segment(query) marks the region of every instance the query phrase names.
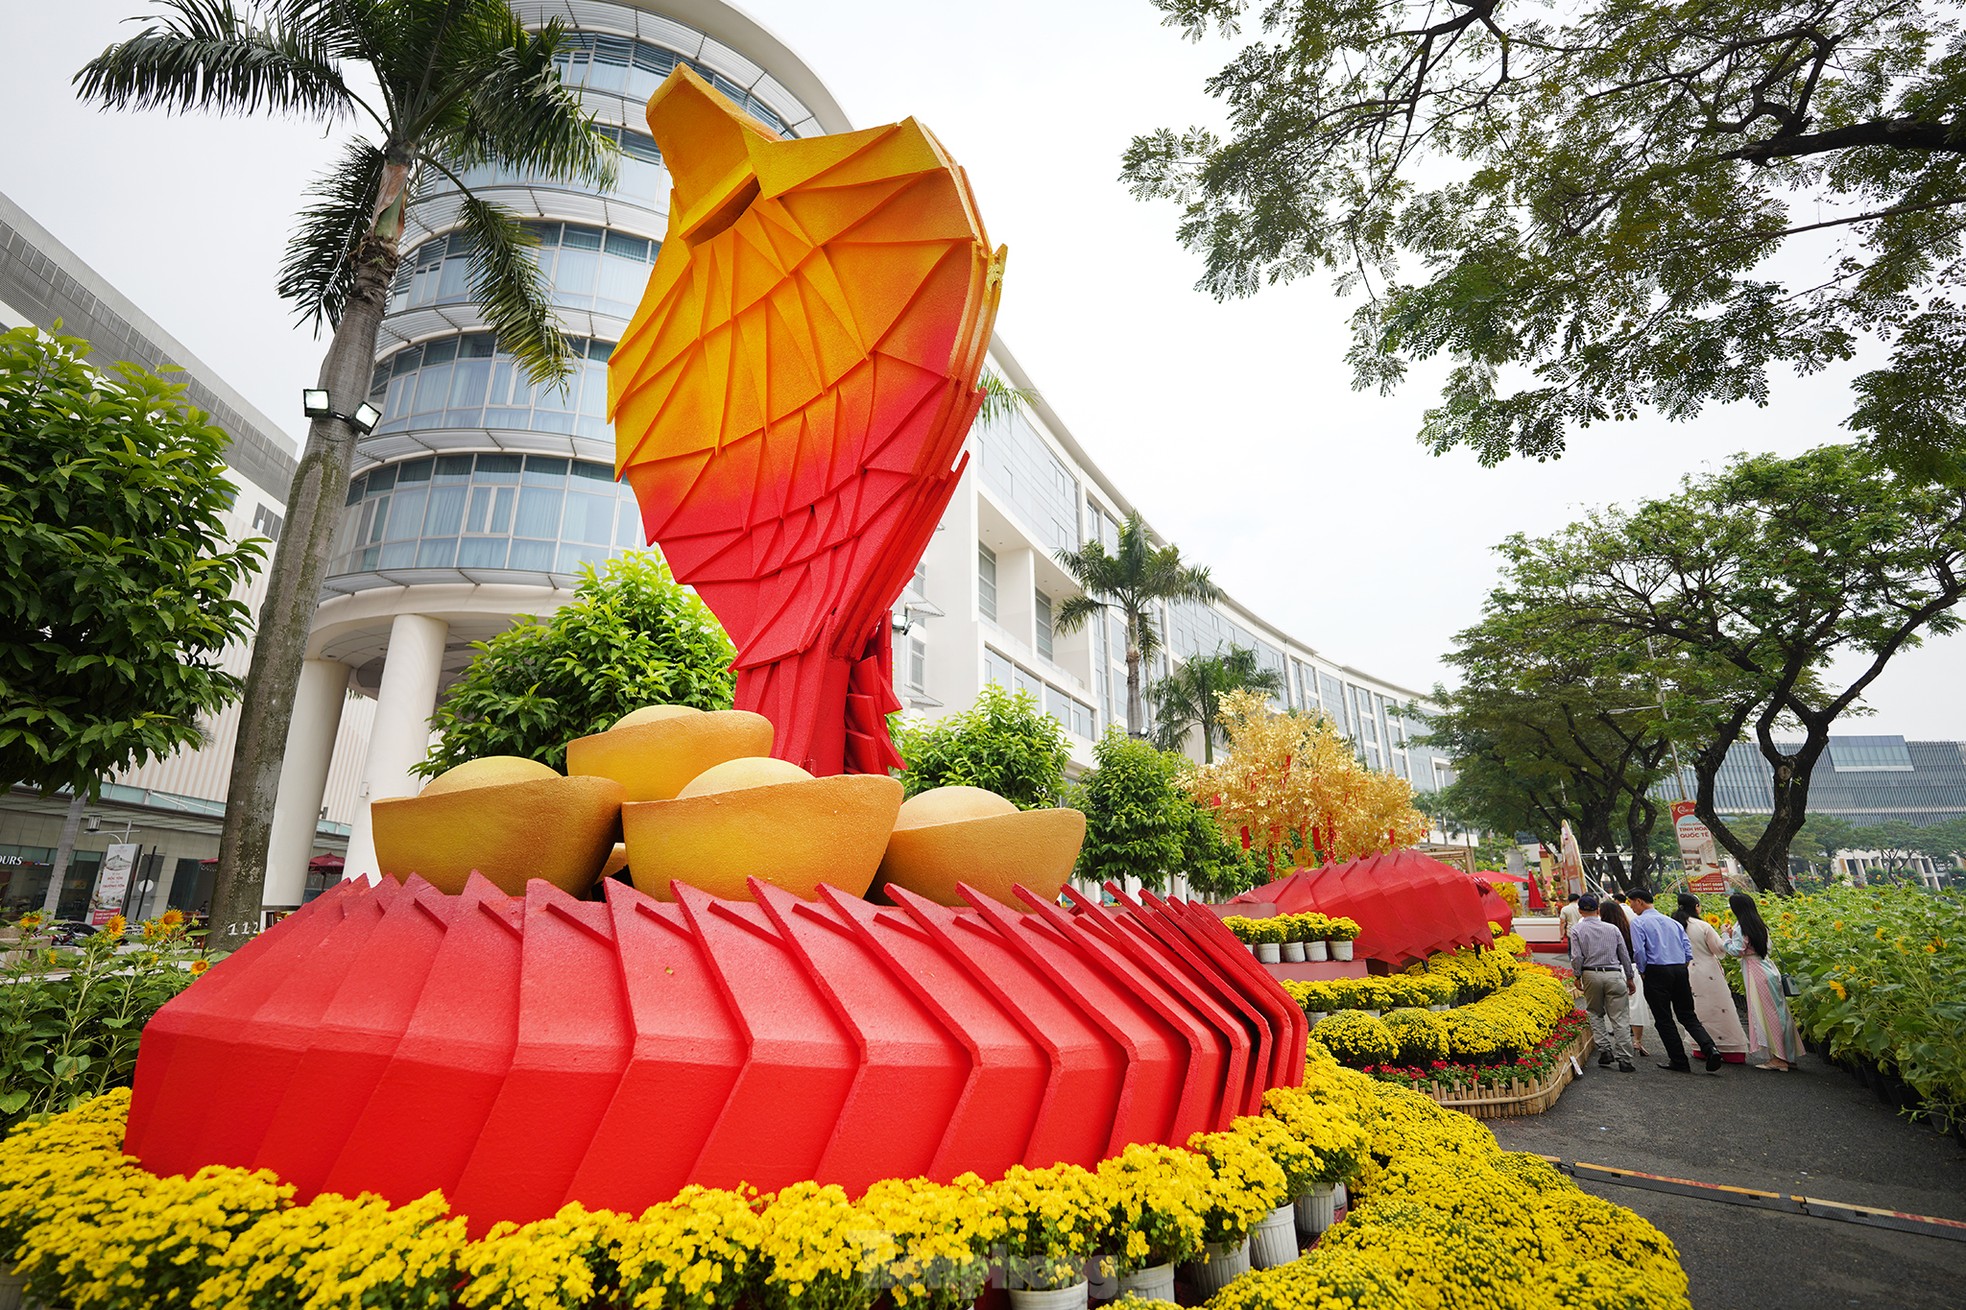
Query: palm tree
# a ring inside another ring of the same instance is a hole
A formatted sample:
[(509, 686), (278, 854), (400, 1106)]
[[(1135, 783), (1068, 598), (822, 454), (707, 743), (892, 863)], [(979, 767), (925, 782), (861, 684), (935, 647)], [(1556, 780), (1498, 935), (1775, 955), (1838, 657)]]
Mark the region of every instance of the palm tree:
[(559, 80), (554, 61), (563, 33), (557, 22), (528, 33), (504, 0), (160, 0), (150, 26), (91, 60), (74, 78), (81, 97), (109, 107), (367, 120), (375, 129), (348, 142), (338, 166), (318, 180), (290, 240), (277, 287), (304, 321), (333, 328), (317, 385), (329, 403), (308, 407), (313, 417), (288, 497), (285, 527), (272, 563), (244, 697), (213, 901), (214, 946), (229, 947), (258, 928), (274, 799), (308, 633), (355, 458), (359, 432), (351, 417), (369, 394), (376, 339), (407, 221), (421, 191), (442, 177), (462, 194), (454, 225), (471, 243), (470, 288), (488, 324), (536, 383), (563, 380), (572, 362), (531, 248), (537, 243), (512, 212), (478, 197), (460, 178), (468, 168), (495, 166), (606, 187), (614, 177), (615, 147)]
[(1125, 622), (1127, 681), (1127, 727), (1130, 736), (1142, 736), (1141, 664), (1158, 653), (1164, 643), (1152, 611), (1161, 602), (1182, 600), (1205, 601), (1217, 599), (1222, 593), (1211, 581), (1207, 569), (1183, 564), (1177, 546), (1154, 546), (1138, 513), (1132, 512), (1120, 527), (1115, 551), (1109, 554), (1099, 541), (1087, 541), (1077, 550), (1058, 549), (1055, 556), (1084, 593), (1064, 601), (1054, 620), (1058, 631), (1072, 633), (1109, 607), (1120, 612)]
[(1179, 750), (1191, 729), (1199, 726), (1203, 735), (1204, 762), (1213, 762), (1213, 748), (1217, 735), (1220, 697), (1233, 690), (1246, 690), (1272, 696), (1282, 694), (1284, 687), (1282, 672), (1259, 666), (1253, 649), (1230, 644), (1226, 651), (1219, 648), (1212, 655), (1191, 657), (1152, 688), (1156, 711), (1155, 744), (1163, 750)]

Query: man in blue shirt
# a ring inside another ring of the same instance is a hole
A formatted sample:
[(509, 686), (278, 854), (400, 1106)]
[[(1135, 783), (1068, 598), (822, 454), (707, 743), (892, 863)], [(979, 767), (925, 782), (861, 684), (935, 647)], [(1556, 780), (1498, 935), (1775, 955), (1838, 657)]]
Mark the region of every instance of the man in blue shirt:
[(1629, 902), (1640, 912), (1631, 920), (1633, 960), (1641, 976), (1646, 1002), (1653, 1015), (1669, 1060), (1658, 1067), (1677, 1072), (1693, 1072), (1678, 1030), (1682, 1025), (1699, 1045), (1708, 1072), (1717, 1072), (1723, 1061), (1718, 1049), (1697, 1016), (1688, 969), (1691, 959), (1690, 941), (1683, 926), (1654, 909), (1652, 891), (1642, 888), (1630, 891)]

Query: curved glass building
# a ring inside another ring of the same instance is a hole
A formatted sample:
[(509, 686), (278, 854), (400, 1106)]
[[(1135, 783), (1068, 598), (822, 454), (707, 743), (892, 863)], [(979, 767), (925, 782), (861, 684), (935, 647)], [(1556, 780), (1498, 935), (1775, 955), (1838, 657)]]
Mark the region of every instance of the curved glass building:
[[(297, 699), (269, 864), (268, 907), (296, 905), (344, 704), (351, 689), (377, 702), (359, 774), (363, 800), (414, 794), (410, 768), (427, 753), (434, 701), (481, 641), (508, 627), (515, 614), (548, 612), (565, 600), (581, 566), (644, 543), (629, 491), (613, 482), (613, 435), (605, 419), (606, 363), (641, 295), (666, 227), (670, 180), (644, 122), (646, 98), (678, 64), (686, 64), (759, 120), (794, 138), (851, 129), (820, 79), (765, 27), (720, 0), (563, 0), (513, 5), (529, 25), (557, 19), (571, 29), (560, 73), (623, 147), (615, 186), (601, 193), (487, 168), (465, 174), (466, 185), (522, 214), (537, 236), (553, 302), (582, 362), (566, 388), (532, 386), (498, 346), (469, 294), (456, 188), (441, 179), (420, 194), (382, 329), (370, 398), (383, 417), (361, 447)], [(932, 715), (965, 708), (987, 681), (1029, 690), (1065, 727), (1080, 766), (1104, 727), (1124, 719), (1124, 655), (1107, 627), (1055, 634), (1051, 615), (1073, 587), (1051, 555), (1059, 547), (1112, 536), (1130, 506), (1043, 402), (995, 428), (971, 433), (971, 465), (895, 616), (898, 691), (911, 708)], [(1433, 786), (1439, 766), (1409, 743), (1400, 707), (1416, 694), (1331, 662), (1232, 602), (1178, 608), (1164, 617), (1174, 658), (1241, 643), (1287, 675), (1287, 704), (1327, 709), (1354, 736), (1366, 761)], [(349, 873), (374, 870), (366, 804), (358, 804), (347, 856)], [(991, 366), (1023, 388), (1033, 384), (998, 340)]]

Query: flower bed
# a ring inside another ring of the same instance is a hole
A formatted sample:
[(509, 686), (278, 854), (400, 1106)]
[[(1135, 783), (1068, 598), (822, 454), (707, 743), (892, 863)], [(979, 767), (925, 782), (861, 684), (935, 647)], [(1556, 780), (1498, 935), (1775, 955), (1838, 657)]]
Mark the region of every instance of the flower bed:
[(1014, 1169), (999, 1182), (889, 1180), (852, 1199), (838, 1188), (802, 1182), (771, 1196), (694, 1188), (635, 1217), (567, 1207), (554, 1217), (471, 1240), (438, 1194), (395, 1208), (373, 1197), (321, 1196), (304, 1206), (272, 1175), (212, 1166), (189, 1178), (155, 1178), (119, 1152), (129, 1093), (111, 1092), (67, 1114), (25, 1125), (0, 1144), (0, 1256), (18, 1262), (33, 1295), (80, 1310), (166, 1305), (194, 1307), (369, 1306), (535, 1310), (613, 1307), (865, 1310), (885, 1293), (897, 1305), (953, 1310), (972, 1301), (999, 1260), (1055, 1281), (1102, 1254), (1129, 1268), (1190, 1255), (1205, 1241), (1233, 1241), (1300, 1190), (1349, 1178), (1354, 1200), (1351, 1216), (1297, 1261), (1235, 1281), (1208, 1304), (1221, 1309), (1374, 1302), (1339, 1293), (1384, 1291), (1386, 1304), (1482, 1304), (1479, 1279), (1543, 1289), (1553, 1305), (1686, 1308), (1686, 1282), (1669, 1241), (1634, 1214), (1586, 1195), (1534, 1157), (1504, 1155), (1486, 1130), (1402, 1089), (1355, 1074), (1314, 1053), (1304, 1088), (1272, 1091), (1263, 1116), (1240, 1119), (1228, 1132), (1196, 1135), (1187, 1149), (1136, 1145), (1095, 1168)]
[(1909, 1091), (1910, 1111), (1956, 1127), (1966, 1124), (1966, 903), (1956, 896), (1906, 888), (1840, 888), (1801, 897), (1762, 900), (1776, 962), (1802, 982), (1801, 994), (1789, 1001), (1800, 1032), (1834, 1058), (1901, 1081)]
[(1592, 1043), (1587, 1016), (1574, 1010), (1558, 1022), (1554, 1032), (1526, 1054), (1507, 1064), (1470, 1064), (1436, 1060), (1423, 1065), (1372, 1065), (1360, 1070), (1374, 1078), (1412, 1089), (1445, 1107), (1459, 1110), (1478, 1118), (1511, 1117), (1542, 1112), (1555, 1104), (1563, 1089), (1574, 1078), (1582, 1060), (1588, 1056)]

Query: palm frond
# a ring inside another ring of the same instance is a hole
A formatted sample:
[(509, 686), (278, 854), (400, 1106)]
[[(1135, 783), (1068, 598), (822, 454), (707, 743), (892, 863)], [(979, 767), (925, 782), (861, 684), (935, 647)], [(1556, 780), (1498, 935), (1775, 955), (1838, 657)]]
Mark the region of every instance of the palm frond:
[(419, 110), (423, 117), (405, 130), (422, 132), (427, 147), (457, 167), (493, 164), (606, 190), (615, 180), (620, 148), (581, 107), (576, 93), (561, 82), (554, 60), (564, 33), (556, 20), (537, 32), (528, 32), (502, 3), (477, 1), (468, 15), (445, 34), (446, 80), (457, 84)]
[(462, 229), (473, 239), (469, 265), (469, 293), (496, 334), (499, 345), (513, 355), (532, 383), (562, 382), (570, 371), (574, 356), (555, 318), (548, 299), (549, 286), (533, 253), (539, 240), (511, 211), (466, 192), (459, 211)]
[(323, 30), (307, 23), (282, 21), (278, 15), (258, 24), (228, 0), (160, 0), (162, 11), (152, 16), (156, 22), (128, 40), (112, 45), (90, 61), (72, 78), (80, 97), (107, 107), (252, 114), (262, 111), (337, 117), (349, 111), (351, 96)]
[(991, 369), (985, 368), (978, 379), (983, 398), (972, 426), (993, 427), (1011, 417), (1020, 405), (1034, 404), (1038, 398), (1037, 390), (1030, 388), (1020, 388), (1013, 386)]
[(1090, 595), (1081, 594), (1066, 598), (1057, 608), (1053, 621), (1055, 630), (1061, 634), (1069, 634), (1077, 631), (1096, 618), (1105, 608), (1104, 603)]
[(346, 145), (341, 162), (317, 179), (310, 191), (316, 202), (301, 210), (284, 255), (277, 286), (280, 297), (294, 303), (301, 320), (314, 326), (339, 323), (355, 281), (355, 252), (373, 223), (373, 210), (385, 159), (380, 146), (359, 137)]

